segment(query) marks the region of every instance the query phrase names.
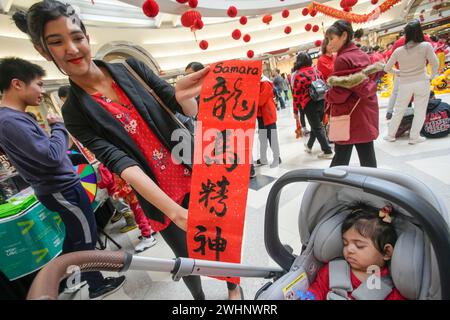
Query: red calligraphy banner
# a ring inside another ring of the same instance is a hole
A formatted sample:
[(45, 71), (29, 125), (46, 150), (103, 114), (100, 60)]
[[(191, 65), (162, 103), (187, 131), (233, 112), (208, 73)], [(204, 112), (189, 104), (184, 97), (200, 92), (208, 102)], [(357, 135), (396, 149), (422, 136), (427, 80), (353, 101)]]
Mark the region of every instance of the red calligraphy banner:
[[(231, 60), (210, 65), (211, 70), (205, 79), (202, 87), (195, 141), (194, 157), (187, 232), (189, 257), (198, 259), (240, 263), (244, 223), (249, 182), (251, 155), (258, 104), (262, 65), (261, 61), (247, 61)], [(239, 284), (239, 278), (226, 278), (227, 281)]]

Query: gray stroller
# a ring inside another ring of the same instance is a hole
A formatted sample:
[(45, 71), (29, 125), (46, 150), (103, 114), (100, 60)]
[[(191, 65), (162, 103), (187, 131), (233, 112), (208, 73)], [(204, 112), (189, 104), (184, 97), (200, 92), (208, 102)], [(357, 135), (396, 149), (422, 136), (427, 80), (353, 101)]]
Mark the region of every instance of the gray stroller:
[[(135, 256), (122, 251), (89, 251), (70, 253), (57, 258), (45, 266), (36, 277), (28, 295), (28, 299), (56, 299), (59, 281), (71, 275), (66, 270), (71, 266), (78, 266), (81, 271), (113, 271), (140, 270), (170, 272), (176, 281), (187, 275), (254, 277), (271, 279), (257, 293), (255, 299), (262, 300), (290, 299), (296, 291), (305, 291), (314, 280), (320, 267), (325, 263), (341, 257), (343, 248), (340, 229), (344, 219), (349, 212), (346, 205), (356, 201), (362, 201), (381, 208), (387, 204), (392, 205), (400, 214), (396, 216), (394, 223), (398, 236), (390, 266), (390, 272), (394, 285), (406, 299), (450, 299), (450, 242), (449, 219), (445, 207), (427, 186), (413, 177), (389, 170), (357, 167), (337, 167), (330, 169), (304, 169), (291, 171), (278, 179), (270, 191), (267, 202), (265, 217), (265, 246), (270, 256), (279, 266), (274, 268), (185, 258), (163, 259)], [(299, 218), (299, 229), (302, 247), (301, 255), (295, 256), (289, 248), (280, 242), (278, 230), (278, 207), (281, 191), (287, 185), (296, 182), (309, 182), (301, 203)]]

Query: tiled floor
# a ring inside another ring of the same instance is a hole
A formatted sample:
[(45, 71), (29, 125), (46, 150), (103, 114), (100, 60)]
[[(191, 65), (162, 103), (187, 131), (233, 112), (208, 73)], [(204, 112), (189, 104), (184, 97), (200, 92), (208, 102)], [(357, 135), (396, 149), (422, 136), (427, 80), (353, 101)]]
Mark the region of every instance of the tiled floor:
[[(312, 155), (304, 153), (303, 140), (295, 140), (294, 131), (295, 122), (291, 114), (291, 108), (279, 111), (278, 130), (280, 139), (282, 163), (279, 168), (272, 169), (266, 166), (256, 168), (258, 176), (252, 181), (248, 196), (242, 258), (242, 263), (257, 266), (275, 266), (266, 251), (264, 243), (264, 216), (266, 200), (271, 187), (276, 178), (291, 170), (301, 168), (327, 168), (331, 160), (318, 160), (317, 155), (320, 151), (319, 144), (315, 144)], [(450, 211), (450, 137), (430, 140), (418, 145), (409, 145), (406, 137), (392, 144), (381, 139), (386, 130), (385, 109), (387, 99), (380, 99), (380, 136), (375, 144), (379, 167), (400, 171), (415, 176), (429, 186), (442, 199)], [(170, 273), (137, 271), (126, 272), (127, 281), (122, 289), (106, 299), (192, 299), (185, 285), (181, 282), (173, 282)], [(284, 190), (280, 200), (279, 223), (281, 241), (292, 246), (295, 253), (299, 253), (300, 245), (297, 220), (301, 199), (307, 184), (293, 184)], [(122, 221), (108, 227), (114, 238), (128, 251), (133, 252), (133, 247), (138, 241), (138, 231), (134, 230), (124, 235), (117, 232), (121, 225)], [(203, 277), (203, 286), (207, 299), (226, 299), (227, 293), (225, 284), (216, 280)], [(139, 255), (143, 256), (165, 258), (172, 258), (173, 254), (158, 234), (158, 244)], [(247, 299), (253, 299), (256, 292), (268, 280), (255, 278), (243, 278), (241, 282)], [(85, 287), (80, 294), (64, 298), (75, 299), (85, 298), (87, 294)], [(360, 165), (355, 151), (351, 159), (351, 165)], [(450, 102), (450, 95), (438, 97)], [(254, 148), (254, 159), (257, 159), (257, 144)]]

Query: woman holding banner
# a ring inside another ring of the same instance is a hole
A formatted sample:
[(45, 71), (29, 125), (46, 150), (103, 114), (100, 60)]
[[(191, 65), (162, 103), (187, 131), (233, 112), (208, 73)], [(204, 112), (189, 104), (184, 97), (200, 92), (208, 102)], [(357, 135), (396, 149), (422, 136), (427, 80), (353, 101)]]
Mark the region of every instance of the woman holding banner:
[[(70, 133), (92, 152), (112, 172), (117, 174), (133, 188), (154, 232), (159, 232), (177, 257), (188, 257), (186, 230), (192, 165), (188, 163), (177, 164), (172, 161), (171, 152), (178, 142), (170, 140), (173, 131), (180, 128), (176, 121), (143, 86), (123, 64), (111, 64), (98, 60), (92, 60), (89, 39), (84, 25), (70, 5), (53, 0), (45, 0), (32, 5), (28, 12), (17, 12), (13, 18), (19, 29), (28, 34), (36, 50), (49, 61), (53, 61), (60, 71), (68, 75), (71, 83), (71, 90), (68, 98), (62, 109), (66, 127)], [(135, 59), (127, 59), (128, 64), (143, 80), (172, 112), (178, 112), (191, 116), (196, 114), (198, 106), (195, 97), (200, 94), (203, 79), (209, 71), (209, 67), (178, 80), (175, 89), (156, 75), (143, 63)], [(205, 299), (199, 276), (182, 277), (194, 299)], [(240, 287), (228, 282), (229, 299), (238, 299), (242, 297)]]

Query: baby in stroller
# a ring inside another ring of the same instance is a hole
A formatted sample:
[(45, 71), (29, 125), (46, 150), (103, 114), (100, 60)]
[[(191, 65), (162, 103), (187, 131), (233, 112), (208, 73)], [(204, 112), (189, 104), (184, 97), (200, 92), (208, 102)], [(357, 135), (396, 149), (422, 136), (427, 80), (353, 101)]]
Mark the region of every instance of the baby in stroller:
[[(363, 203), (359, 203), (350, 207), (351, 213), (347, 215), (342, 225), (343, 255), (344, 259), (334, 260), (322, 267), (318, 273), (315, 280), (309, 288), (307, 293), (299, 292), (298, 295), (301, 300), (335, 300), (352, 299), (354, 295), (360, 299), (366, 298), (392, 300), (406, 300), (394, 286), (387, 267), (392, 256), (397, 237), (396, 232), (392, 224), (392, 219), (395, 214), (391, 206), (385, 206), (381, 210)], [(340, 281), (344, 281), (345, 285), (339, 285)], [(370, 295), (368, 290), (373, 290)]]

